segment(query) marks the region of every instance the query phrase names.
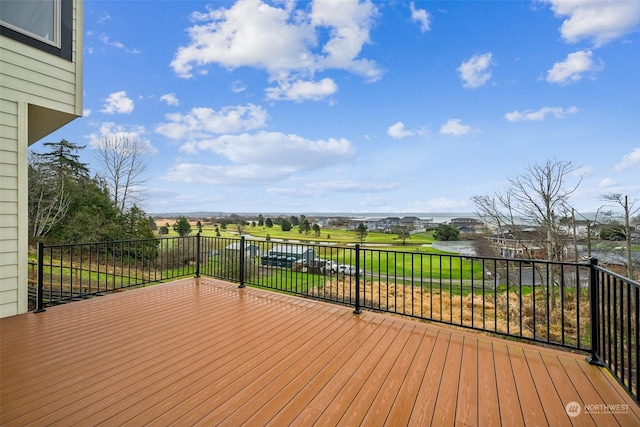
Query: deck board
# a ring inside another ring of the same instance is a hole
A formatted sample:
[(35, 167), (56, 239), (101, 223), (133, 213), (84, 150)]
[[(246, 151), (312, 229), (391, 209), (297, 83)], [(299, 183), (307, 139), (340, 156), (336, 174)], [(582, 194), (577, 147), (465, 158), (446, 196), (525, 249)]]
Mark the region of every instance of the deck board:
[[(187, 279), (49, 308), (45, 312), (0, 319), (0, 422), (3, 426), (44, 425), (164, 426), (169, 425), (313, 425), (490, 425), (586, 425), (640, 426), (640, 409), (606, 370), (588, 364), (582, 355), (502, 339), (455, 328), (367, 311), (355, 316), (352, 308), (250, 288), (239, 289), (237, 285), (212, 279)], [(581, 404), (630, 405), (626, 411), (586, 411), (571, 419), (564, 408), (572, 400)]]
[(493, 348), (492, 343), (484, 340), (478, 340), (477, 377), (478, 397), (477, 407), (478, 421), (478, 425), (485, 426), (494, 426), (500, 424), (500, 411), (498, 405), (489, 404), (486, 402), (498, 402), (498, 391)]

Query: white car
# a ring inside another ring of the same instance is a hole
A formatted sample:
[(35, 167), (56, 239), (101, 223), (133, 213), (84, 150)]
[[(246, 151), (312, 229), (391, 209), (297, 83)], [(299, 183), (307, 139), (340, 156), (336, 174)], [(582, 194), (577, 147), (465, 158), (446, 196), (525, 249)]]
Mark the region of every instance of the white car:
[[(340, 273), (347, 275), (355, 275), (357, 270), (355, 266), (345, 265), (339, 265), (338, 268), (337, 272)], [(365, 274), (363, 270), (360, 270), (357, 272), (361, 275)]]
[(329, 260), (327, 261), (326, 262), (324, 268), (326, 272), (331, 273), (337, 273), (339, 267), (337, 263), (333, 261)]

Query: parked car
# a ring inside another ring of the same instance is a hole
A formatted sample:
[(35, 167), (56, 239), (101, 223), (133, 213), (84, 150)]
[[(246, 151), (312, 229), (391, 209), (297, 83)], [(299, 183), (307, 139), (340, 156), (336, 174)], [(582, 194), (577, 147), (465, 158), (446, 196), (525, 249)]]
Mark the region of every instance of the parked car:
[(338, 272), (338, 265), (335, 261), (329, 260), (327, 260), (325, 264), (324, 269), (325, 273), (328, 274), (332, 273), (334, 274)]
[[(339, 265), (337, 271), (339, 273), (347, 275), (355, 275), (357, 270), (355, 266), (345, 265)], [(365, 273), (364, 272), (361, 268), (358, 272), (361, 276)]]

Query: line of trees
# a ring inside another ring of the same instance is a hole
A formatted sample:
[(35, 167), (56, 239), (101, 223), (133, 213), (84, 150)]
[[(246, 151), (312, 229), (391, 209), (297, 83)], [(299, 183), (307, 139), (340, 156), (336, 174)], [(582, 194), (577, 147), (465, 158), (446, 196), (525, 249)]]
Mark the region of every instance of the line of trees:
[[(113, 174), (101, 175), (97, 173), (92, 175), (87, 165), (80, 161), (80, 153), (86, 147), (64, 140), (57, 142), (47, 142), (43, 144), (44, 152), (31, 152), (28, 161), (28, 216), (30, 236), (30, 241), (42, 241), (71, 243), (120, 240), (136, 238), (150, 238), (154, 236), (155, 223), (134, 201), (136, 186), (140, 184), (143, 170), (138, 151), (134, 150), (135, 156), (128, 157), (124, 140), (119, 141), (119, 147), (106, 144), (98, 148), (104, 162), (110, 161), (118, 163), (118, 171)], [(118, 150), (122, 151), (119, 158), (113, 152)]]

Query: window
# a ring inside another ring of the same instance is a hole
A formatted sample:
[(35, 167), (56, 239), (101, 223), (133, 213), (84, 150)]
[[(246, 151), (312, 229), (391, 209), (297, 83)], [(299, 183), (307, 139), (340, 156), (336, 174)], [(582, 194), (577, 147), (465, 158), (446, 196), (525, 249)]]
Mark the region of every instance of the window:
[(0, 27), (2, 35), (61, 57), (71, 60), (72, 38), (72, 17), (73, 7), (72, 0), (1, 0), (0, 5)]

